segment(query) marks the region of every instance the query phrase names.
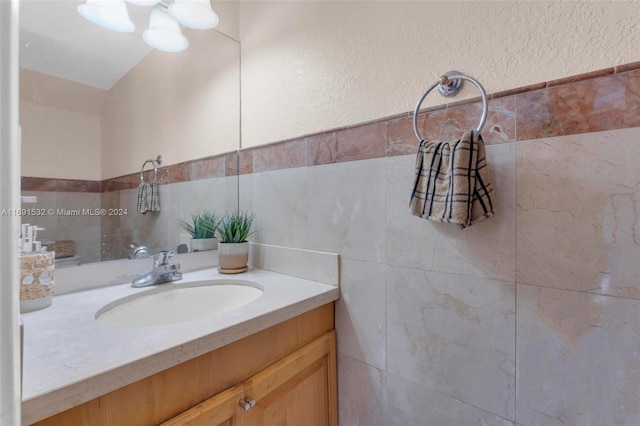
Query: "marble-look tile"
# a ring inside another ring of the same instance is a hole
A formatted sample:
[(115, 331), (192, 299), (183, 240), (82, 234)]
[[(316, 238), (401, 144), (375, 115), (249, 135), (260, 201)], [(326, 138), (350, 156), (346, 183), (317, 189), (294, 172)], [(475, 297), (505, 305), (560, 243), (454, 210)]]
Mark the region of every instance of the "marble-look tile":
[(306, 160), (307, 156), (306, 139), (299, 139), (290, 141), (263, 146), (252, 149), (253, 155), (253, 173), (290, 168), (303, 167), (307, 165)]
[(394, 374), (509, 420), (515, 419), (515, 289), (513, 284), (498, 281), (416, 270), (407, 268), (389, 267), (387, 274), (387, 372)]
[(640, 419), (640, 301), (636, 300), (531, 286), (518, 284), (517, 345), (517, 421), (524, 426), (552, 425), (639, 425)]
[[(100, 217), (101, 229), (101, 233), (104, 235), (112, 235), (120, 226), (120, 221), (121, 215), (106, 215)], [(120, 198), (118, 192), (104, 192), (100, 194), (100, 207), (106, 209), (120, 209)], [(127, 215), (135, 212), (129, 212), (128, 210)]]
[[(57, 198), (60, 193), (47, 191), (30, 191), (22, 190), (20, 195), (29, 196), (36, 196), (36, 203), (21, 203), (21, 208), (26, 209), (43, 209), (46, 211), (52, 208), (57, 209)], [(57, 214), (47, 214), (43, 216), (26, 216), (21, 218), (21, 223), (27, 223), (45, 228), (45, 231), (38, 234), (38, 238), (42, 240), (56, 240), (57, 238), (54, 233), (57, 221)]]
[[(417, 126), (422, 137), (433, 140), (457, 139), (466, 131), (477, 128), (482, 112), (482, 105), (479, 101), (454, 107), (438, 108), (432, 111), (423, 112), (418, 115)], [(515, 141), (515, 96), (510, 96), (488, 101), (489, 111), (482, 133), (485, 144), (489, 145)], [(413, 130), (413, 117), (411, 113), (410, 116), (389, 121), (387, 127), (387, 156), (395, 156), (416, 153), (419, 142)]]
[(256, 268), (263, 269), (327, 284), (331, 285), (338, 286), (340, 278), (339, 255), (335, 253), (325, 252), (255, 243), (251, 242), (249, 248), (249, 266)]
[[(181, 235), (188, 234), (177, 225), (178, 220), (191, 221), (192, 214), (207, 210), (221, 216), (231, 211), (235, 211), (237, 207), (237, 190), (235, 177), (216, 177), (160, 186), (161, 210), (159, 216), (167, 225), (166, 247), (175, 250), (184, 239)], [(229, 181), (232, 181), (233, 191), (230, 195)]]
[(614, 73), (614, 67), (603, 69), (580, 74), (558, 79), (547, 82), (546, 87), (552, 87), (576, 82), (595, 78), (610, 75)]
[(191, 161), (191, 174), (190, 176), (192, 180), (226, 176), (226, 156), (221, 155), (197, 160)]
[(388, 373), (386, 377), (387, 408), (388, 426), (456, 426), (460, 425), (495, 426), (513, 426), (512, 422), (465, 403), (412, 382)]
[(640, 146), (637, 142), (640, 132), (639, 128), (517, 143), (517, 278), (519, 282), (536, 285), (627, 297), (640, 298), (640, 228), (638, 224), (640, 217)]
[(516, 189), (515, 174), (515, 144), (504, 144), (499, 146), (491, 146), (487, 148), (487, 160), (495, 193), (495, 214), (487, 220), (463, 230), (451, 225), (438, 227), (440, 233), (431, 270), (508, 281), (514, 281), (516, 262), (515, 251), (516, 225), (515, 194)]
[(319, 135), (307, 138), (309, 144), (308, 151), (308, 161), (309, 165), (317, 165), (385, 157), (386, 153), (387, 127), (387, 122), (385, 122), (367, 124), (352, 128), (345, 129), (324, 135)]
[[(482, 102), (476, 102), (468, 104), (452, 107), (428, 113), (420, 129), (420, 134), (427, 140), (457, 140), (467, 131), (477, 128), (482, 114)], [(516, 141), (515, 126), (515, 97), (511, 96), (489, 101), (488, 105), (489, 109), (486, 122), (481, 133), (484, 141), (488, 145)]]
[(382, 371), (342, 354), (338, 354), (338, 402), (339, 424), (345, 426), (383, 426), (387, 424), (386, 418), (385, 375)]
[(517, 95), (517, 107), (516, 112), (517, 140), (523, 140), (633, 127), (640, 125), (640, 70), (601, 77), (525, 93)]
[(239, 173), (239, 152), (231, 152), (224, 155), (225, 172), (225, 176), (237, 176)]
[(340, 288), (341, 298), (336, 303), (335, 321), (336, 323), (338, 352), (342, 353), (382, 370), (386, 370), (386, 265), (366, 262), (362, 262), (343, 259), (341, 263), (340, 278), (341, 276)]
[(463, 230), (455, 225), (430, 221), (411, 215), (409, 211), (409, 198), (415, 172), (415, 156), (392, 157), (387, 159), (387, 171), (386, 196), (387, 200), (386, 251), (386, 262), (391, 265), (404, 266), (451, 273), (502, 280), (513, 281), (515, 274), (515, 154), (514, 144), (503, 144), (487, 147), (487, 158), (496, 195), (496, 214), (490, 218)]
[(152, 253), (162, 250), (168, 250), (167, 235), (168, 229), (167, 216), (162, 214), (170, 205), (167, 201), (166, 189), (169, 185), (160, 185), (159, 190), (161, 212), (149, 212), (145, 214), (141, 214), (136, 212), (137, 194), (137, 190), (133, 189), (122, 191), (120, 192), (121, 200), (120, 204), (122, 208), (127, 208), (129, 212), (134, 212), (127, 216), (121, 217), (121, 226), (130, 231), (130, 237), (121, 241), (127, 249), (131, 243), (138, 245), (144, 245), (148, 247)]
[(302, 248), (315, 248), (307, 246), (307, 168), (293, 168), (268, 172), (252, 174), (252, 207), (255, 217), (253, 229), (257, 232), (252, 236), (252, 241), (259, 243)]
[(622, 72), (636, 70), (640, 69), (640, 61), (635, 61), (637, 62), (633, 62), (625, 64), (617, 65), (614, 67), (616, 73), (620, 73)]
[(529, 85), (523, 86), (502, 91), (491, 94), (491, 99), (496, 99), (508, 96), (513, 96), (522, 93), (538, 90), (546, 88), (546, 82), (539, 82), (541, 83), (536, 83)]
[(57, 184), (56, 191), (63, 192), (74, 192), (93, 193), (97, 193), (101, 192), (101, 182), (99, 181), (82, 180), (66, 179), (58, 179)]
[(238, 201), (239, 211), (255, 211), (253, 207), (253, 182), (254, 178), (253, 174), (240, 174), (238, 177)]
[(253, 173), (253, 149), (249, 149), (247, 150), (243, 150), (238, 153), (239, 158), (238, 159), (238, 174), (242, 175), (245, 174), (249, 174)]
[(309, 248), (341, 253), (342, 258), (375, 262), (384, 260), (385, 252), (385, 159), (374, 159), (364, 161), (326, 165), (308, 168), (307, 212), (308, 228), (307, 232)]
[[(387, 146), (386, 155), (389, 157), (409, 154), (416, 155), (419, 143), (413, 129), (413, 117), (409, 116), (389, 121), (387, 124)], [(417, 124), (419, 129), (423, 128), (423, 124), (427, 115), (428, 114), (419, 114)]]
[(51, 191), (57, 191), (57, 180), (55, 179), (43, 178), (31, 177), (21, 176), (21, 191), (36, 191), (40, 192)]
[(335, 162), (331, 157), (331, 153), (330, 148), (336, 146), (336, 131), (313, 135), (306, 138), (307, 144), (307, 162), (309, 166), (314, 165), (328, 164)]

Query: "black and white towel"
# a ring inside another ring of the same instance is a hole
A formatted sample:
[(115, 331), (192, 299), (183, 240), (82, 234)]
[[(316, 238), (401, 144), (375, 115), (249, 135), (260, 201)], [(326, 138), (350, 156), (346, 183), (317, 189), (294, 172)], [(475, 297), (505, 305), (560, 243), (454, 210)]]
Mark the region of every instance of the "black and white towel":
[(458, 224), (464, 228), (493, 215), (495, 206), (493, 190), (487, 165), (484, 143), (480, 134), (473, 131), (465, 133), (458, 141), (446, 142), (421, 141), (416, 158), (415, 178), (410, 203), (410, 210), (413, 215), (436, 221)]
[(139, 185), (138, 189), (137, 202), (137, 209), (138, 213), (145, 214), (149, 211), (158, 212), (160, 211), (159, 193), (158, 185), (156, 181), (154, 181), (149, 183), (143, 182)]

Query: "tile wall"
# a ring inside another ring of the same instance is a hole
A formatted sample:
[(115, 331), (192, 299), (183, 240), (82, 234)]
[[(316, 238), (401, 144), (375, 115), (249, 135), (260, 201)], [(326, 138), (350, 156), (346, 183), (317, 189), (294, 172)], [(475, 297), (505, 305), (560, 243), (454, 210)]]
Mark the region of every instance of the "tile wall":
[[(240, 152), (240, 207), (256, 212), (256, 242), (341, 253), (341, 299), (337, 305), (340, 425), (525, 425), (640, 425), (640, 133), (640, 64), (625, 66), (491, 95), (489, 118), (484, 129), (488, 160), (497, 196), (497, 213), (491, 219), (463, 230), (452, 225), (429, 222), (409, 214), (408, 204), (417, 144), (408, 114)], [(418, 121), (424, 136), (433, 139), (449, 139), (474, 126), (482, 108), (476, 101), (428, 111)]]
[[(417, 143), (412, 130), (410, 113), (239, 152), (240, 208), (256, 212), (254, 242), (337, 252), (341, 255), (341, 299), (337, 305), (339, 407), (340, 425), (511, 425), (640, 425), (640, 128), (640, 62), (491, 95), (489, 116), (483, 132), (497, 200), (497, 215), (465, 230), (449, 225), (425, 221), (409, 214), (408, 201)], [(235, 203), (235, 171), (232, 160), (206, 160), (207, 164), (190, 163), (163, 170), (161, 196), (165, 216), (102, 219), (102, 242), (110, 256), (125, 242), (156, 234), (159, 244), (176, 244), (173, 222), (198, 207), (221, 209), (219, 194), (225, 193), (225, 207)], [(474, 100), (432, 109), (419, 116), (420, 131), (428, 139), (450, 139), (475, 126), (482, 107)], [(138, 174), (102, 182), (100, 206), (134, 207)]]
[[(207, 209), (223, 214), (237, 209), (237, 153), (230, 153), (158, 168), (158, 175), (161, 209), (160, 213), (148, 213), (144, 215), (136, 213), (137, 191), (141, 175), (137, 173), (102, 181), (87, 181), (22, 177), (22, 195), (37, 195), (37, 204), (23, 204), (23, 208), (54, 209), (56, 213), (38, 217), (29, 217), (29, 221), (48, 229), (41, 234), (43, 240), (73, 240), (76, 244), (76, 251), (82, 263), (128, 257), (130, 244), (146, 245), (153, 252), (169, 249), (175, 250), (184, 239), (180, 235), (185, 233), (176, 224), (178, 219), (189, 220), (192, 212)], [(68, 216), (58, 213), (60, 209), (103, 209), (114, 214), (91, 216), (86, 215)], [(153, 173), (148, 165), (144, 176), (146, 181), (153, 180)]]

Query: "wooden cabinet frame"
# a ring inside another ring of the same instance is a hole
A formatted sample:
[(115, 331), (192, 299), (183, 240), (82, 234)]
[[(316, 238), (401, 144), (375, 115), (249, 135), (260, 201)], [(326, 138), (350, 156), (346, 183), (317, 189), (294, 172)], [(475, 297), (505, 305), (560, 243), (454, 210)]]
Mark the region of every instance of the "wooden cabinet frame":
[(210, 398), (247, 381), (306, 345), (334, 330), (334, 304), (330, 303), (188, 361), (79, 405), (36, 423), (39, 426), (124, 426), (131, 425), (140, 426), (161, 424)]
[[(227, 390), (192, 408), (162, 424), (164, 426), (267, 426), (275, 424), (297, 426), (337, 426), (337, 402), (335, 332), (332, 331), (310, 343), (260, 372), (242, 384)], [(241, 407), (241, 401), (247, 401), (247, 410)]]

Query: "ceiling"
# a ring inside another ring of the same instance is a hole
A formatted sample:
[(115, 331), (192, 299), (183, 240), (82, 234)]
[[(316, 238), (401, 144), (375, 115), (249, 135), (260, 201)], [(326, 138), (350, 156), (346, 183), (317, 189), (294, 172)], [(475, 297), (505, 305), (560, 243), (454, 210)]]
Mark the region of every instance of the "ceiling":
[(103, 89), (109, 89), (144, 57), (152, 48), (143, 41), (142, 33), (148, 26), (150, 8), (127, 3), (129, 15), (136, 28), (133, 33), (120, 33), (105, 29), (86, 20), (78, 13), (77, 6), (84, 2), (80, 0), (20, 0), (20, 66), (35, 71)]

